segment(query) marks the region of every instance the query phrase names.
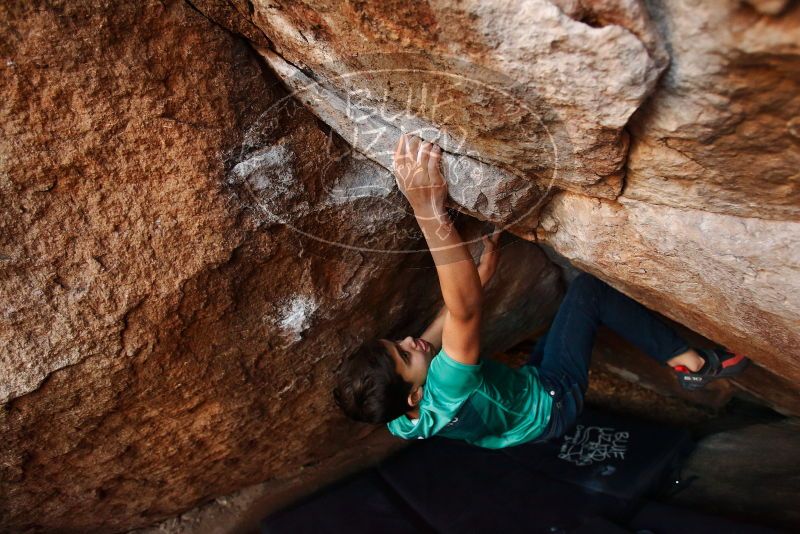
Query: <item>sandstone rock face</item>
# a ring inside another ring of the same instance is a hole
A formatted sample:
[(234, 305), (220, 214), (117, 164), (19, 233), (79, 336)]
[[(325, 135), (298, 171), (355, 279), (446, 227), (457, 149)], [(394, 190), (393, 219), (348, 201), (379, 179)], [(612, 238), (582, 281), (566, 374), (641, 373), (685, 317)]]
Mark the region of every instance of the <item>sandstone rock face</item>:
[[(211, 177), (222, 170), (216, 153), (234, 147), (227, 139), (260, 110), (247, 108), (250, 92), (272, 97), (243, 45), (236, 46), (221, 32), (189, 16), (189, 29), (170, 40), (157, 36), (186, 19), (185, 7), (103, 10), (97, 7), (40, 7), (4, 6), (3, 11), (3, 55), (2, 220), (3, 314), (0, 401), (34, 391), (50, 372), (100, 356), (131, 356), (142, 348), (126, 328), (131, 314), (141, 313), (149, 295), (178, 294), (182, 286), (205, 270), (225, 263), (241, 233), (219, 199), (225, 198)], [(207, 68), (200, 69), (195, 47), (210, 51)]]
[[(271, 40), (269, 63), (316, 112), (358, 150), (387, 167), (398, 131), (419, 130), (424, 138), (437, 139), (451, 156), (447, 174), (451, 183), (479, 181), (486, 190), (483, 202), (494, 202), (501, 192), (530, 190), (532, 181), (544, 187), (554, 185), (613, 198), (619, 191), (628, 138), (622, 128), (651, 91), (668, 58), (643, 5), (635, 0), (609, 1), (590, 9), (574, 1), (560, 6), (544, 0), (520, 2), (458, 2), (443, 0), (411, 5), (400, 3), (315, 1), (259, 3), (247, 12), (236, 1), (224, 16), (216, 2), (197, 2), (198, 7), (233, 27), (235, 7), (243, 10), (238, 26), (254, 24)], [(463, 185), (452, 198), (461, 206), (492, 220), (510, 216), (515, 206), (481, 210), (468, 194), (462, 202), (458, 195)]]
[[(388, 169), (397, 132), (415, 130), (443, 145), (453, 208), (508, 227), (524, 239), (546, 241), (567, 258), (660, 312), (717, 342), (749, 354), (761, 368), (760, 384), (779, 374), (789, 385), (800, 382), (800, 223), (798, 219), (799, 4), (721, 0), (688, 6), (678, 0), (476, 2), (252, 2), (212, 0), (122, 3), (89, 0), (0, 6), (1, 68), (0, 222), (0, 530), (118, 531), (151, 523), (213, 497), (261, 481), (285, 496), (326, 474), (357, 467), (369, 442), (375, 459), (386, 445), (370, 429), (347, 423), (334, 411), (329, 392), (335, 366), (369, 336), (391, 337), (419, 331), (441, 303), (429, 255)], [(557, 272), (535, 245), (511, 239), (489, 297), (483, 349), (498, 352), (545, 325), (560, 298)], [(790, 413), (798, 404), (795, 390), (770, 403)], [(458, 225), (473, 243), (480, 226), (461, 215)]]
[[(346, 422), (336, 411), (330, 394), (332, 374), (342, 357), (356, 349), (367, 337), (415, 334), (441, 303), (436, 276), (412, 218), (388, 171), (357, 153), (286, 95), (253, 50), (182, 2), (70, 2), (0, 7), (3, 41), (0, 249), (0, 400), (0, 531), (118, 531), (149, 524), (213, 497), (265, 480), (278, 495), (298, 491), (313, 478), (303, 472), (339, 473), (386, 452), (388, 446), (363, 455), (373, 429)], [(557, 273), (536, 246), (520, 241), (507, 249), (511, 263), (528, 265), (526, 271), (504, 270), (494, 298), (508, 315), (487, 324), (486, 339), (503, 348), (544, 324), (558, 301)], [(465, 236), (480, 229), (463, 221)]]
[[(653, 14), (670, 43), (671, 63), (659, 86), (657, 94), (639, 113), (631, 125), (632, 139), (624, 195), (653, 204), (770, 220), (800, 220), (800, 10), (796, 6), (780, 16), (764, 16), (736, 1), (692, 2), (671, 0), (655, 4)], [(785, 2), (754, 2), (764, 7)]]
[(766, 368), (797, 383), (800, 379), (800, 361), (796, 357), (800, 339), (800, 223), (740, 217), (690, 209), (679, 209), (620, 197), (616, 203), (567, 193), (557, 196), (547, 207), (537, 231), (540, 238), (546, 240), (578, 266), (610, 280), (619, 288), (639, 301), (717, 342), (753, 357)]
[(766, 424), (753, 424), (712, 434), (701, 440), (688, 460), (683, 473), (684, 477), (692, 477), (693, 481), (685, 490), (670, 498), (672, 502), (691, 507), (700, 506), (717, 514), (738, 517), (753, 523), (761, 523), (781, 530), (794, 531), (800, 523), (796, 480), (800, 472), (800, 462), (796, 453), (800, 445), (800, 425), (795, 418)]
[[(728, 347), (748, 354), (773, 373), (799, 381), (800, 300), (799, 139), (797, 135), (800, 95), (800, 7), (782, 2), (755, 2), (753, 7), (731, 0), (695, 4), (676, 0), (657, 2), (595, 2), (458, 3), (443, 1), (399, 10), (373, 2), (330, 3), (320, 2), (269, 3), (239, 17), (263, 29), (272, 45), (262, 51), (271, 66), (310, 108), (368, 157), (389, 169), (391, 144), (364, 135), (366, 131), (414, 130), (443, 141), (447, 151), (455, 130), (464, 131), (475, 167), (457, 163), (466, 154), (452, 149), (444, 158), (456, 205), (477, 216), (510, 226), (519, 236), (548, 241), (558, 252), (667, 316)], [(555, 140), (552, 145), (532, 143), (514, 152), (520, 137), (506, 135), (508, 125), (519, 126), (518, 115), (493, 107), (497, 100), (448, 93), (465, 112), (438, 120), (422, 105), (411, 114), (378, 114), (377, 96), (391, 111), (398, 107), (407, 88), (447, 91), (449, 84), (406, 74), (396, 79), (387, 74), (409, 67), (495, 81), (490, 73), (499, 72), (516, 88), (511, 94), (540, 117)], [(467, 65), (438, 59), (451, 53), (468, 60)], [(670, 62), (647, 103), (655, 77)], [(625, 167), (620, 157), (627, 147), (629, 131), (631, 148)]]
[(654, 96), (632, 122), (632, 141), (624, 192), (614, 203), (568, 194), (560, 195), (549, 205), (538, 234), (579, 265), (602, 276), (642, 302), (711, 339), (749, 355), (769, 371), (796, 384), (800, 378), (800, 195), (800, 141), (794, 126), (800, 111), (800, 10), (797, 6), (776, 17), (762, 16), (736, 2), (715, 2), (689, 7), (680, 1), (661, 2), (652, 12), (670, 43), (671, 63)]

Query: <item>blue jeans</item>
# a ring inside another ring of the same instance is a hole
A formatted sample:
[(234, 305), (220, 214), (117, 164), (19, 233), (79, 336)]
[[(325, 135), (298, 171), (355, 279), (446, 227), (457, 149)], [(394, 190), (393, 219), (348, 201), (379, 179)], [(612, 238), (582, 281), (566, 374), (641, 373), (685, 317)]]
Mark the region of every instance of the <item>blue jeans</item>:
[(668, 360), (684, 352), (690, 348), (687, 342), (646, 308), (598, 279), (586, 273), (582, 273), (572, 282), (546, 335), (539, 339), (526, 364), (538, 366), (541, 381), (553, 399), (551, 419), (543, 434), (536, 441), (541, 441), (561, 436), (570, 428), (582, 410), (584, 395), (588, 385), (589, 366), (596, 330), (601, 324), (606, 326), (658, 361), (665, 364)]

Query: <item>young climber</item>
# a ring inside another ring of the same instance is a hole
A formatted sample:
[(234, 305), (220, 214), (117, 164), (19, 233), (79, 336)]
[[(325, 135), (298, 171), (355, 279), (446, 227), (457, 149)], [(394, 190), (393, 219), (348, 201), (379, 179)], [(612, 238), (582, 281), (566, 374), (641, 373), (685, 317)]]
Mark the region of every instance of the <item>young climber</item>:
[(444, 208), (448, 185), (440, 171), (441, 148), (414, 136), (402, 135), (394, 156), (395, 176), (400, 189), (409, 202), (434, 259), (445, 306), (419, 338), (409, 336), (399, 340), (380, 339), (366, 344), (340, 366), (334, 397), (340, 408), (352, 419), (377, 424), (387, 423), (391, 433), (405, 439), (439, 436), (456, 439), (487, 448), (501, 448), (535, 440), (545, 440), (561, 436), (581, 413), (593, 341), (597, 327), (603, 323), (658, 361), (674, 368), (682, 385), (689, 389), (701, 388), (714, 379), (732, 376), (742, 371), (749, 360), (721, 349), (694, 349), (646, 308), (594, 277), (582, 273), (572, 282), (547, 334), (536, 345), (527, 364), (518, 370), (479, 356), (479, 331), (482, 308), (482, 286), (492, 277), (498, 260), (497, 244), (499, 233), (484, 239), (484, 251), (477, 268)]

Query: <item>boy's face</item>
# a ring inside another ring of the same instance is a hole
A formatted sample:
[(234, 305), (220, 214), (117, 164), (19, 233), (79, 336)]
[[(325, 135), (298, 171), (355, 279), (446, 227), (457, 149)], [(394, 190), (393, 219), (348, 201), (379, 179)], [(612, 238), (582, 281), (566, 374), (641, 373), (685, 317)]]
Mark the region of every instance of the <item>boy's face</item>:
[(392, 356), (395, 362), (397, 372), (402, 376), (404, 380), (412, 384), (414, 389), (421, 387), (425, 382), (427, 375), (429, 366), (434, 356), (433, 347), (426, 341), (420, 338), (414, 338), (409, 336), (403, 339), (395, 341), (380, 339), (379, 341), (385, 345), (387, 350)]

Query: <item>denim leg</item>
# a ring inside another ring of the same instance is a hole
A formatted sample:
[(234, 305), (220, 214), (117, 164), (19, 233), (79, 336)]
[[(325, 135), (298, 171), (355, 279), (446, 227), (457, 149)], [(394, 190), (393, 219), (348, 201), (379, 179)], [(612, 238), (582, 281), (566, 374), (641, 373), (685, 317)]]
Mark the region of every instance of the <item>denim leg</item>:
[(578, 276), (571, 284), (548, 332), (538, 341), (529, 358), (528, 364), (539, 365), (542, 383), (553, 398), (553, 406), (550, 423), (539, 440), (546, 440), (560, 437), (571, 427), (582, 410), (584, 393), (588, 385), (588, 371), (596, 330), (602, 324), (607, 326), (658, 361), (663, 363), (688, 349), (689, 345), (646, 308), (593, 276), (584, 273)]
[(599, 285), (600, 303), (600, 322), (618, 334), (651, 357), (663, 364), (673, 357), (684, 352), (690, 348), (689, 344), (677, 334), (674, 330), (659, 319), (655, 314), (639, 303), (596, 278), (593, 278), (594, 284)]
[(554, 382), (563, 383), (568, 377), (570, 382), (579, 384), (581, 390), (585, 391), (588, 381), (588, 370), (595, 333), (600, 323), (598, 287), (592, 283), (592, 278), (580, 275), (570, 285), (547, 334), (543, 347), (543, 355), (540, 369), (550, 383)]
[(688, 344), (646, 308), (593, 276), (583, 273), (572, 282), (544, 341), (541, 369), (544, 373), (560, 380), (568, 376), (584, 392), (588, 384), (588, 369), (596, 330), (600, 324), (604, 324), (658, 361), (664, 363), (672, 357), (688, 349)]

